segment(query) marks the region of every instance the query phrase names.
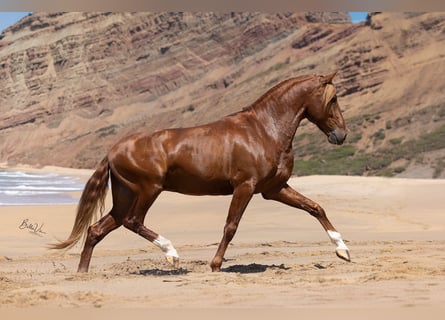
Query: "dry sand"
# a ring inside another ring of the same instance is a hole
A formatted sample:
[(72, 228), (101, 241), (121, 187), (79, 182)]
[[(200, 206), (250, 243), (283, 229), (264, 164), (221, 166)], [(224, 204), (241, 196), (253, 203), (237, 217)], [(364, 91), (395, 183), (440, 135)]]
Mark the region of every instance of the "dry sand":
[[(164, 192), (147, 214), (146, 224), (172, 241), (181, 256), (180, 270), (171, 269), (160, 250), (140, 237), (123, 228), (114, 231), (95, 248), (89, 274), (76, 274), (81, 249), (79, 245), (65, 253), (49, 251), (44, 247), (56, 239), (64, 239), (70, 232), (74, 218), (75, 206), (22, 206), (0, 207), (1, 222), (0, 227), (0, 307), (5, 308), (51, 307), (154, 308), (307, 308), (316, 310), (334, 308), (363, 308), (371, 310), (375, 308), (443, 308), (445, 300), (445, 235), (444, 212), (445, 180), (397, 179), (330, 176), (293, 177), (289, 184), (324, 207), (331, 221), (343, 235), (351, 251), (351, 264), (340, 260), (335, 256), (334, 246), (316, 220), (304, 212), (255, 196), (245, 213), (236, 236), (226, 254), (222, 272), (213, 274), (208, 266), (221, 236), (230, 197), (193, 197)], [(67, 170), (55, 167), (39, 169), (85, 177), (91, 172)], [(26, 218), (29, 223), (38, 224), (39, 233), (18, 228)]]

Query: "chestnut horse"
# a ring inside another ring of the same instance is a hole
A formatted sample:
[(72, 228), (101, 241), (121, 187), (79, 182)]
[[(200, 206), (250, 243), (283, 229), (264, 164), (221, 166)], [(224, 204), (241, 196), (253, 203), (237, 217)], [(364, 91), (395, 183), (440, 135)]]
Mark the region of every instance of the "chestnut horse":
[[(122, 225), (158, 246), (165, 254), (168, 261), (178, 268), (179, 257), (171, 241), (144, 226), (144, 219), (148, 210), (160, 193), (164, 190), (192, 195), (226, 195), (233, 194), (221, 241), (215, 255), (210, 264), (212, 271), (220, 271), (226, 249), (234, 236), (243, 213), (254, 194), (261, 193), (265, 199), (275, 200), (299, 209), (305, 210), (319, 221), (336, 247), (337, 256), (350, 262), (349, 250), (321, 207), (291, 188), (287, 183), (292, 173), (294, 161), (292, 142), (300, 122), (305, 118), (317, 125), (331, 143), (341, 145), (345, 139), (347, 131), (332, 82), (335, 73), (324, 76), (314, 75), (291, 78), (280, 83), (268, 91), (249, 107), (212, 123), (195, 127), (136, 133), (121, 140), (113, 146), (86, 184), (79, 203), (73, 228), (68, 240), (50, 246), (55, 249), (71, 248), (86, 234), (84, 248), (81, 254), (78, 272), (87, 272), (94, 247), (109, 233)], [(110, 212), (91, 226), (98, 207), (103, 208), (110, 177), (113, 205)]]

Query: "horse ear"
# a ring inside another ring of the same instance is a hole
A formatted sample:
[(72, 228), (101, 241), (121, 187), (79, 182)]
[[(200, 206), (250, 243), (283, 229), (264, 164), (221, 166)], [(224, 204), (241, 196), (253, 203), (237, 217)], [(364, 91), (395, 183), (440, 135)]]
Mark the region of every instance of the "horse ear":
[(327, 84), (332, 83), (332, 79), (334, 78), (337, 73), (337, 71), (336, 71), (332, 73), (321, 77), (321, 80), (322, 84), (326, 85)]

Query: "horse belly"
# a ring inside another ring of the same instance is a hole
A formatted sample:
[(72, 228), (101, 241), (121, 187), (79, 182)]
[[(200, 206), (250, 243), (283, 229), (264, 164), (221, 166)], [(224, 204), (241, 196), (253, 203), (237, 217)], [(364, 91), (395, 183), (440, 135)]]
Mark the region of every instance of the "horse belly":
[(164, 186), (164, 190), (175, 192), (192, 195), (228, 195), (233, 193), (233, 188), (228, 180), (219, 178), (208, 178), (197, 175), (192, 172), (184, 171), (180, 169), (173, 169), (168, 172), (165, 179)]

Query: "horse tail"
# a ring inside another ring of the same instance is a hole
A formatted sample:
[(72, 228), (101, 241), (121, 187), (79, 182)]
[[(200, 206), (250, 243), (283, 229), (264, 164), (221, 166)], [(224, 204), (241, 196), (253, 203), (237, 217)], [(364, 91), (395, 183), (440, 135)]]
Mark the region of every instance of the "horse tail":
[(68, 249), (74, 246), (80, 239), (83, 235), (85, 240), (85, 238), (87, 231), (93, 220), (97, 218), (97, 209), (100, 208), (101, 217), (105, 207), (104, 203), (108, 188), (109, 172), (109, 162), (106, 156), (99, 164), (93, 175), (89, 178), (83, 191), (77, 208), (77, 212), (73, 228), (70, 235), (67, 240), (54, 244), (49, 245), (49, 249)]

